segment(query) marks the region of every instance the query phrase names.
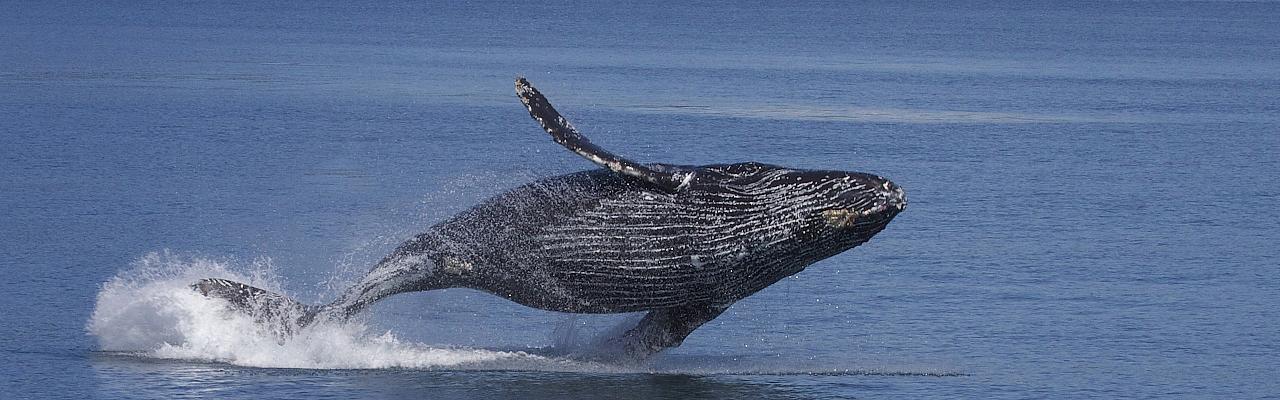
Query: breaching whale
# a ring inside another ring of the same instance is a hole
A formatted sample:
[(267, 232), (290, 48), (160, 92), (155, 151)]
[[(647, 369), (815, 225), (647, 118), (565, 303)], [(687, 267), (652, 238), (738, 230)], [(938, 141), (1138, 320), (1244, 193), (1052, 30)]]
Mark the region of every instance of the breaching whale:
[(885, 178), (867, 173), (826, 170), (803, 170), (753, 162), (694, 166), (638, 163), (609, 152), (591, 143), (524, 78), (517, 78), (514, 89), (530, 114), (557, 143), (604, 168), (541, 179), (497, 195), (409, 239), (375, 265), (360, 281), (327, 305), (305, 305), (284, 296), (228, 280), (213, 278), (200, 280), (191, 286), (204, 295), (227, 300), (234, 307), (270, 322), (286, 335), (320, 320), (345, 321), (384, 297), (399, 293), (461, 287), (485, 291), (529, 307), (569, 313), (607, 313), (648, 312), (635, 327), (607, 340), (618, 353), (634, 358), (644, 358), (681, 343), (696, 328), (720, 315), (728, 306), (814, 263), (867, 242), (907, 206), (903, 190)]

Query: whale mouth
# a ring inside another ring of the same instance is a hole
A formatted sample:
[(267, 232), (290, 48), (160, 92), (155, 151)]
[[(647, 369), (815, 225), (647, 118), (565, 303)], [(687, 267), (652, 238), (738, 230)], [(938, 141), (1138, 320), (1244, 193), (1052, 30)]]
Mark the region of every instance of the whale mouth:
[(902, 210), (902, 206), (897, 204), (884, 203), (880, 203), (870, 208), (860, 210), (848, 209), (832, 209), (823, 211), (822, 216), (825, 222), (830, 226), (839, 229), (853, 229), (866, 227), (876, 225), (882, 225), (886, 223)]
[(822, 212), (823, 219), (830, 225), (837, 228), (848, 228), (863, 227), (880, 223), (885, 223), (904, 210), (907, 204), (904, 190), (899, 186), (885, 179), (873, 193), (860, 195), (863, 200), (856, 202), (863, 203), (870, 203), (869, 206), (829, 209)]
[(830, 225), (839, 228), (843, 228), (853, 223), (861, 213), (845, 209), (832, 209), (830, 210), (824, 210), (822, 213), (823, 219)]

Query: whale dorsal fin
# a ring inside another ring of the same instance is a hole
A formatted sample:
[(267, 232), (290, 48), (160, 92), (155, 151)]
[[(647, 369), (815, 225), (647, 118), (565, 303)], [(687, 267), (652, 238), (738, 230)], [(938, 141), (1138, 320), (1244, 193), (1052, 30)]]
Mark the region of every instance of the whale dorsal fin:
[(647, 166), (611, 153), (593, 144), (553, 107), (547, 99), (523, 77), (518, 77), (515, 83), (516, 93), (531, 115), (552, 137), (559, 144), (585, 158), (616, 173), (640, 179), (664, 191), (672, 193), (677, 192), (686, 187), (693, 176), (693, 172), (684, 168), (665, 165)]

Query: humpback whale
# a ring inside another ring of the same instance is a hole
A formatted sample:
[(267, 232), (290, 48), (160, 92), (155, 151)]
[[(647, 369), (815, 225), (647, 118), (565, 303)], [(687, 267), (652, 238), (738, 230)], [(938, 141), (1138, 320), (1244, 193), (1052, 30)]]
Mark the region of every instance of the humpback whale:
[(535, 121), (561, 146), (603, 167), (539, 180), (502, 193), (432, 227), (401, 244), (333, 302), (325, 305), (304, 305), (285, 296), (228, 280), (213, 278), (197, 281), (191, 286), (203, 295), (226, 300), (233, 307), (276, 325), (285, 336), (320, 320), (345, 321), (384, 297), (400, 293), (462, 287), (485, 291), (533, 308), (570, 313), (611, 313), (648, 312), (635, 327), (607, 340), (617, 352), (638, 360), (681, 344), (695, 329), (720, 315), (729, 306), (814, 263), (863, 244), (883, 229), (907, 205), (903, 189), (883, 177), (861, 172), (795, 169), (754, 162), (694, 166), (637, 162), (612, 153), (590, 142), (522, 76), (514, 82), (517, 95)]

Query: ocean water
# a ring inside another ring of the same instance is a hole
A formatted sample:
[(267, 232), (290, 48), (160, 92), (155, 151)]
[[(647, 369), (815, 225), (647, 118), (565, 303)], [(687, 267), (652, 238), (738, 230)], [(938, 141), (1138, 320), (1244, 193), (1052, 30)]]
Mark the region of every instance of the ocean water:
[[(553, 4), (384, 2), (13, 2), (0, 5), (0, 380), (0, 398), (1139, 398), (1258, 398), (1280, 396), (1280, 264), (1280, 3), (1140, 1), (1045, 4), (1017, 2), (746, 2), (686, 3), (566, 2)], [(826, 260), (737, 304), (679, 346), (644, 364), (591, 363), (548, 356), (541, 350), (578, 346), (638, 316), (572, 316), (532, 310), (480, 292), (455, 290), (394, 296), (354, 323), (321, 327), (283, 343), (184, 287), (205, 276), (235, 277), (312, 302), (326, 302), (400, 241), (488, 196), (535, 179), (593, 167), (548, 140), (513, 96), (512, 79), (526, 76), (598, 144), (641, 161), (698, 164), (753, 160), (797, 167), (856, 170), (882, 174), (906, 188), (911, 205), (867, 245)]]

